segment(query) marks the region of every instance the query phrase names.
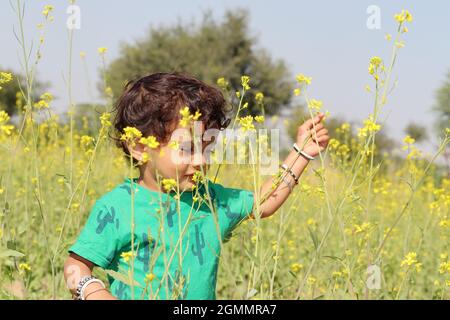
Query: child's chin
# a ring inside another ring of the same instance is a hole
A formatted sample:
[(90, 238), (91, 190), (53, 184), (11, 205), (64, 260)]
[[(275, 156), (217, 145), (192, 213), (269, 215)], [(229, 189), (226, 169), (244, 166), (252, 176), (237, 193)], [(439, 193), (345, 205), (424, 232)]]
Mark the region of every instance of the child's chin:
[(185, 191), (192, 191), (192, 187), (193, 189), (194, 184), (190, 182), (185, 182), (182, 184), (180, 184), (179, 189), (180, 187), (180, 191), (184, 192)]

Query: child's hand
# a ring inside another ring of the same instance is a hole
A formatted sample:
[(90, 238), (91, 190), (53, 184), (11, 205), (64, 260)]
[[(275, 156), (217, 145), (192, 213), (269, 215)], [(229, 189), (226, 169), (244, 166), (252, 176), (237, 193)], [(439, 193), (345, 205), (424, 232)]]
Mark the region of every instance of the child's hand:
[(312, 119), (306, 121), (298, 128), (297, 135), (297, 140), (296, 142), (300, 149), (301, 149), (308, 154), (313, 157), (317, 156), (321, 152), (325, 150), (328, 144), (329, 140), (328, 131), (321, 122), (324, 117), (324, 113), (320, 113)]

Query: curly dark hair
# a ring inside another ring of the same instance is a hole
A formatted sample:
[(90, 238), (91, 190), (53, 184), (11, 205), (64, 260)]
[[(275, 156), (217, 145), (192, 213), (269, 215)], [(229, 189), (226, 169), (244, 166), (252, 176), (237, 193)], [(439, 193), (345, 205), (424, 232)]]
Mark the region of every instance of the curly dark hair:
[(127, 155), (130, 155), (125, 142), (119, 139), (125, 127), (134, 127), (140, 130), (144, 136), (154, 135), (160, 143), (167, 143), (180, 119), (180, 109), (187, 106), (193, 115), (197, 109), (201, 114), (200, 120), (205, 124), (205, 130), (210, 128), (223, 129), (230, 123), (227, 117), (227, 104), (220, 90), (201, 81), (189, 75), (181, 73), (154, 73), (127, 83), (123, 92), (113, 110), (115, 114), (114, 123), (117, 146), (122, 148)]

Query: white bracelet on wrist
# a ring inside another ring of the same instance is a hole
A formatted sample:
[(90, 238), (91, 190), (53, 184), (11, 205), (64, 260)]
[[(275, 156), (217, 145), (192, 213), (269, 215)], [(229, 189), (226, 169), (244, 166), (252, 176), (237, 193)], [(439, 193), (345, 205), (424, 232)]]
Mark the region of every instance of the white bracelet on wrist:
[(101, 284), (103, 288), (106, 288), (105, 284), (101, 280), (96, 278), (92, 278), (85, 282), (81, 288), (80, 293), (80, 300), (85, 300), (85, 296), (84, 291), (87, 287), (90, 284), (96, 282)]
[(301, 150), (300, 149), (296, 143), (294, 143), (293, 146), (294, 150), (299, 154), (303, 156), (309, 160), (313, 160), (316, 158), (311, 156), (305, 152)]

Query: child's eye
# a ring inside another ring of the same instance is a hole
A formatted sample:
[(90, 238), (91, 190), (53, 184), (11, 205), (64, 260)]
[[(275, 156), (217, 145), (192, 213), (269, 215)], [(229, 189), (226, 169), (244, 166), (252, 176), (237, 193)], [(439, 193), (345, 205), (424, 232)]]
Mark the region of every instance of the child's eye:
[(192, 151), (193, 150), (191, 146), (187, 144), (184, 144), (180, 145), (179, 150), (183, 153), (187, 153), (185, 154), (189, 153), (189, 155)]

